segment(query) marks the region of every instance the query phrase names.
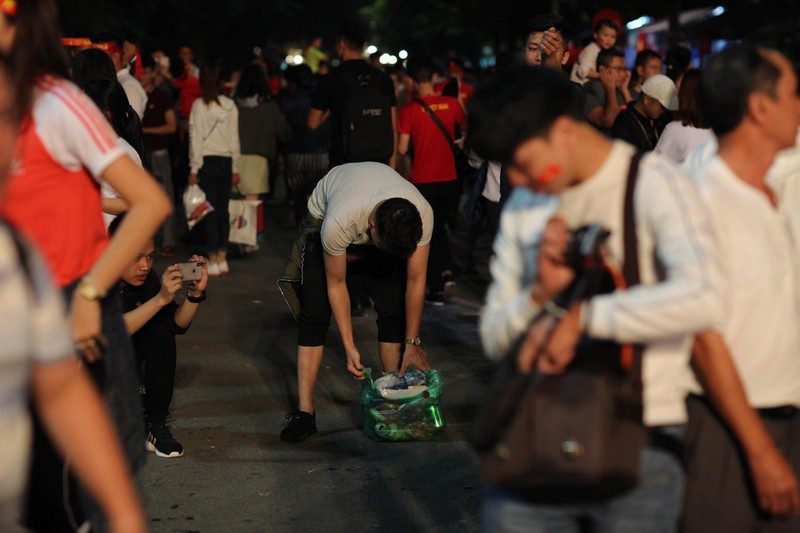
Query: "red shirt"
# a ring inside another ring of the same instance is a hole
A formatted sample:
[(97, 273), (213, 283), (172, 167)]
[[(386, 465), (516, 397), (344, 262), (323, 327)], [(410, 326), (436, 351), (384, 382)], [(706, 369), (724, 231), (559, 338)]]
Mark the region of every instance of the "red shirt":
[(173, 80), (173, 85), (179, 90), (178, 105), (178, 113), (181, 118), (188, 118), (190, 114), (192, 106), (195, 100), (201, 96), (202, 94), (199, 78), (189, 75), (187, 75)]
[(2, 206), (3, 215), (36, 245), (47, 261), (57, 285), (63, 287), (86, 274), (104, 251), (108, 241), (101, 213), (100, 183), (96, 180), (109, 165), (124, 154), (115, 142), (116, 136), (105, 118), (89, 99), (70, 82), (53, 78), (43, 78), (37, 85), (32, 112), (23, 125), (17, 140), (14, 165)]
[[(398, 133), (410, 135), (413, 146), (414, 158), (410, 178), (411, 183), (429, 183), (455, 180), (457, 178), (452, 147), (432, 118), (418, 102), (412, 102), (401, 108), (398, 120)], [(449, 132), (452, 139), (456, 124), (463, 124), (467, 118), (463, 109), (456, 98), (435, 95), (423, 97), (422, 100), (433, 110)]]

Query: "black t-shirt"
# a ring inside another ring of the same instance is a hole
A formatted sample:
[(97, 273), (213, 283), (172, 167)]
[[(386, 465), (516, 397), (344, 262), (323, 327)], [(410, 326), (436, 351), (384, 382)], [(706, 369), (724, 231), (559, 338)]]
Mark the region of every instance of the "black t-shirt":
[[(144, 115), (142, 119), (142, 128), (162, 126), (166, 124), (165, 113), (172, 109), (172, 100), (166, 92), (156, 88), (149, 94)], [(160, 135), (147, 134), (144, 136), (145, 148), (150, 152), (169, 148), (170, 134)]]
[(358, 77), (367, 75), (379, 77), (381, 91), (389, 97), (392, 107), (396, 108), (397, 102), (393, 82), (387, 74), (371, 66), (365, 60), (348, 60), (335, 70), (321, 78), (312, 98), (311, 107), (324, 112), (330, 110), (330, 115), (328, 119), (331, 123), (330, 168), (350, 161), (345, 157), (341, 132), (342, 112), (349, 89), (341, 77), (342, 74)]
[[(142, 361), (147, 353), (151, 351), (166, 353), (170, 350), (172, 354), (176, 353), (175, 335), (184, 334), (188, 328), (183, 328), (176, 324), (174, 317), (177, 306), (176, 302), (172, 302), (160, 310), (140, 329), (135, 333), (131, 337), (138, 360)], [(160, 280), (154, 272), (150, 271), (143, 285), (139, 287), (131, 286), (123, 283), (121, 289), (121, 296), (123, 307), (125, 313), (133, 310), (158, 294), (161, 287)]]
[(619, 113), (612, 127), (612, 137), (623, 140), (634, 145), (639, 151), (648, 151), (653, 150), (658, 140), (658, 134), (651, 120), (637, 111), (633, 105), (631, 105)]
[(282, 98), (280, 105), (289, 123), (293, 133), (291, 142), (286, 147), (287, 153), (328, 153), (330, 149), (330, 120), (324, 122), (317, 130), (310, 130), (307, 126), (307, 120), (311, 105), (311, 92), (306, 89), (298, 89)]

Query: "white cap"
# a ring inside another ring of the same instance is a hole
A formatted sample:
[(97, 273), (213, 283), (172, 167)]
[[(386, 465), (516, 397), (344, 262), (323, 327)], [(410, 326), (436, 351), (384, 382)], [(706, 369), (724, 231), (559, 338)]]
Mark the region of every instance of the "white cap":
[(676, 85), (670, 78), (662, 74), (656, 74), (647, 79), (641, 86), (641, 92), (657, 100), (667, 109), (671, 111), (675, 111), (679, 108)]

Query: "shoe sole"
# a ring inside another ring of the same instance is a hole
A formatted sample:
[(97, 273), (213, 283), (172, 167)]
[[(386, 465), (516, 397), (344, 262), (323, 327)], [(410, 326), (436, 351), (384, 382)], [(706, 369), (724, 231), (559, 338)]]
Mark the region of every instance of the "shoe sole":
[(154, 452), (156, 456), (164, 458), (174, 458), (181, 457), (185, 454), (183, 451), (179, 452), (172, 452), (169, 454), (165, 454), (157, 449), (150, 441), (146, 441), (145, 444), (146, 450), (150, 452)]
[(281, 441), (287, 443), (297, 443), (301, 442), (305, 440), (309, 437), (315, 435), (317, 432), (316, 428), (315, 430), (308, 432), (307, 432), (299, 438), (295, 439), (288, 439), (281, 435), (280, 438)]

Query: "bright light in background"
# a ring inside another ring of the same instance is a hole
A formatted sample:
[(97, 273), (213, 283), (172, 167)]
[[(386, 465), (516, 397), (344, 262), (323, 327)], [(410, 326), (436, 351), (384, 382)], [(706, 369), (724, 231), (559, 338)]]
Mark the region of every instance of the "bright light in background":
[(402, 50), (398, 53), (398, 57), (401, 59), (405, 59), (408, 58), (408, 53), (406, 50)]
[(389, 54), (385, 53), (380, 56), (379, 61), (382, 65), (389, 63), (389, 58), (390, 58)]
[(261, 56), (262, 50), (260, 47), (257, 46), (253, 48), (253, 54), (256, 56)]
[(369, 45), (366, 50), (367, 54), (372, 54), (378, 51), (377, 47), (373, 45)]
[(392, 55), (390, 55), (388, 59), (389, 64), (394, 65), (397, 63), (398, 59), (396, 56)]
[(295, 55), (294, 58), (295, 64), (299, 65), (303, 63), (303, 56), (298, 54), (299, 55)]
[(652, 22), (652, 18), (647, 16), (643, 16), (627, 23), (626, 28), (630, 30), (634, 30), (642, 27)]
[(726, 9), (722, 6), (718, 6), (712, 10), (711, 13), (714, 16), (719, 16), (725, 13)]
[(294, 64), (294, 56), (292, 55), (287, 55), (285, 59), (285, 62), (288, 64)]

